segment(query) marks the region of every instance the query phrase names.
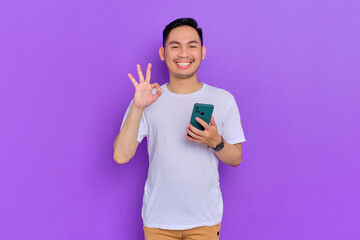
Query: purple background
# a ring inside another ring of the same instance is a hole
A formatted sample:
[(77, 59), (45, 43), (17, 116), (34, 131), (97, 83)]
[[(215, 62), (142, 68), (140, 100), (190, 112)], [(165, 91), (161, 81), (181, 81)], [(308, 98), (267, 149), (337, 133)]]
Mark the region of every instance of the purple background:
[(149, 61), (153, 64), (151, 82), (168, 83), (167, 66), (158, 58), (158, 49), (162, 42), (162, 29), (171, 21), (180, 17), (194, 17), (203, 29), (207, 55), (199, 69), (198, 80), (230, 91), (237, 100), (247, 141), (243, 145), (243, 161), (236, 169), (220, 162), (219, 171), (224, 203), (221, 239), (360, 239), (360, 179), (359, 175), (360, 65), (360, 30), (359, 4), (355, 1), (283, 0), (261, 1), (255, 0), (233, 1), (116, 1), (112, 0), (92, 1), (77, 0), (61, 1), (9, 1), (0, 2), (0, 94), (1, 120), (0, 213), (0, 239), (117, 239), (138, 240), (143, 239), (141, 212), (143, 190), (148, 168), (146, 140), (141, 143), (135, 156), (128, 164), (120, 165), (113, 160), (113, 144), (119, 130), (124, 113), (134, 93), (133, 85), (127, 76), (128, 71), (136, 77), (136, 63), (144, 68)]

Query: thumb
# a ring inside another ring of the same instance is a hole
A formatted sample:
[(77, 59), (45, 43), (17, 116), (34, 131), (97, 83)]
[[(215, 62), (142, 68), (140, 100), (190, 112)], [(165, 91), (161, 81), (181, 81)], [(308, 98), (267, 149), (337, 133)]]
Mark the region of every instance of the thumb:
[(161, 95), (162, 91), (160, 90), (163, 90), (159, 87), (158, 89), (157, 87), (157, 91), (154, 96), (155, 98), (156, 101)]
[(212, 117), (210, 123), (211, 126), (215, 126), (216, 125), (214, 119), (214, 117)]

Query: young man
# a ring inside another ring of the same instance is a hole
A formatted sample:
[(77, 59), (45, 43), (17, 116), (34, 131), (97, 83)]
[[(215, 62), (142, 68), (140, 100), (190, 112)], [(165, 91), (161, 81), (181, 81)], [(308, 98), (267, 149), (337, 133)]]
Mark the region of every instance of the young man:
[[(160, 86), (156, 83), (150, 84), (151, 64), (147, 65), (145, 80), (139, 65), (137, 67), (139, 82), (129, 73), (129, 77), (135, 88), (135, 94), (126, 112), (118, 135), (114, 144), (114, 160), (120, 164), (127, 163), (134, 155), (138, 145), (145, 136), (148, 140), (149, 170), (144, 190), (142, 214), (145, 239), (204, 239), (208, 240), (219, 239), (219, 235), (223, 211), (223, 205), (222, 194), (220, 189), (218, 167), (219, 159), (224, 163), (235, 167), (241, 163), (242, 155), (242, 149), (241, 144), (245, 139), (240, 119), (240, 114), (235, 100), (232, 94), (225, 90), (211, 86), (197, 80), (197, 70), (206, 55), (206, 49), (203, 44), (201, 28), (197, 28), (197, 22), (190, 18), (182, 18), (174, 21), (167, 25), (163, 32), (163, 45), (159, 51), (160, 59), (166, 63), (169, 71), (169, 83)], [(202, 131), (189, 124), (194, 103), (203, 103), (215, 105), (210, 125), (201, 119), (196, 120), (206, 129)]]

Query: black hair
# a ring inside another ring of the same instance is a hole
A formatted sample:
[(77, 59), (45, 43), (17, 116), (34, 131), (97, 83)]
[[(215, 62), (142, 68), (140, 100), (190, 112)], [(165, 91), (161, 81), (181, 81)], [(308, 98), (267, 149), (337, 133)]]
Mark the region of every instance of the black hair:
[(178, 19), (177, 19), (168, 24), (163, 31), (163, 47), (165, 47), (165, 44), (169, 34), (171, 30), (177, 27), (185, 25), (192, 27), (198, 32), (201, 42), (201, 47), (203, 44), (202, 28), (198, 28), (198, 25), (195, 19), (191, 18), (180, 18)]

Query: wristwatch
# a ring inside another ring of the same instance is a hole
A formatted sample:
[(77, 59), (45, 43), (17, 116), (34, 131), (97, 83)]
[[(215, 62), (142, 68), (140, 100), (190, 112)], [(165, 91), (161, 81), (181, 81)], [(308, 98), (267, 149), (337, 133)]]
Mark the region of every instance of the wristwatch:
[[(224, 141), (222, 136), (221, 135), (222, 141), (221, 139), (221, 143), (219, 143), (215, 148), (211, 148), (214, 149), (216, 151), (221, 151), (219, 150), (223, 149), (224, 145)], [(209, 146), (208, 147), (209, 149)]]

